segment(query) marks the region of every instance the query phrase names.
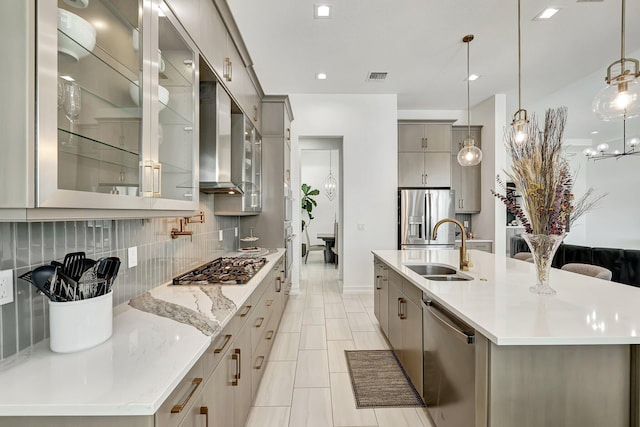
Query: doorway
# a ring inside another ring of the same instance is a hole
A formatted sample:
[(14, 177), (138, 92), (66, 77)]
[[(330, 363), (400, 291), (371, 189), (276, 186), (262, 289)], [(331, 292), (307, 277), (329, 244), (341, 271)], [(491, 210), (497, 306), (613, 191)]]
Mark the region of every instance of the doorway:
[[(337, 242), (337, 262), (338, 278), (342, 279), (342, 271), (344, 247), (342, 238), (343, 232), (343, 172), (342, 167), (343, 161), (343, 137), (303, 137), (299, 137), (300, 155), (300, 200), (304, 196), (301, 185), (306, 184), (320, 193), (312, 197), (316, 203), (312, 209), (312, 220), (304, 210), (301, 214), (306, 229), (303, 233), (302, 243), (315, 249), (301, 260), (301, 273), (309, 264), (333, 264), (336, 260), (329, 248), (332, 244), (330, 237), (334, 235), (335, 222), (337, 223), (338, 235), (333, 237)], [(308, 243), (306, 237), (307, 232), (309, 237)], [(320, 245), (326, 249), (321, 250)]]

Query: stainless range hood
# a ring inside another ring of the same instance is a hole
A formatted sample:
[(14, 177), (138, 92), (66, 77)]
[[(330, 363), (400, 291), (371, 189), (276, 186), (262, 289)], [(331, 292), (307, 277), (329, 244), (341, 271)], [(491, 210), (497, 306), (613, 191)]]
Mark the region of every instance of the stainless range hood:
[(202, 193), (225, 194), (243, 194), (241, 183), (241, 174), (237, 178), (232, 167), (233, 159), (242, 156), (242, 145), (235, 148), (240, 153), (234, 153), (231, 138), (231, 99), (223, 87), (213, 82), (200, 82), (200, 179), (199, 188)]

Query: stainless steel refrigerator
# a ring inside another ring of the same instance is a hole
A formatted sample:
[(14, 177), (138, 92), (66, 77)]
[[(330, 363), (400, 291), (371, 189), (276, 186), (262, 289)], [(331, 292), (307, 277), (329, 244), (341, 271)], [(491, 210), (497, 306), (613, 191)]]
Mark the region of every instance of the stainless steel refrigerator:
[(455, 241), (455, 226), (451, 223), (446, 223), (441, 226), (438, 231), (437, 239), (433, 239), (433, 227), (440, 220), (447, 217), (454, 218), (455, 214), (454, 202), (455, 198), (455, 190), (407, 189), (401, 189), (398, 196), (399, 202), (399, 234), (399, 249), (422, 248), (453, 248)]

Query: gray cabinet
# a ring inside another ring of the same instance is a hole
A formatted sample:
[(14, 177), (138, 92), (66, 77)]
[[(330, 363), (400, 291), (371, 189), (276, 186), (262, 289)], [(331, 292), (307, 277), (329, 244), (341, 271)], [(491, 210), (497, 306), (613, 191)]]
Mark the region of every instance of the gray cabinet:
[(389, 299), (388, 268), (380, 262), (376, 261), (374, 268), (375, 275), (374, 304), (374, 314), (378, 321), (381, 328), (385, 335), (388, 335), (389, 313), (389, 308), (388, 303)]
[[(451, 163), (451, 187), (455, 192), (456, 197), (455, 208), (456, 213), (478, 213), (481, 209), (481, 165), (462, 167), (457, 160), (457, 153), (462, 148), (464, 140), (468, 137), (468, 131), (467, 127), (461, 126), (452, 128)], [(481, 126), (471, 126), (471, 134), (475, 139), (475, 143), (479, 148), (481, 145)]]
[(388, 273), (387, 290), (388, 294), (387, 311), (378, 317), (379, 323), (387, 315), (388, 328), (385, 332), (386, 336), (417, 391), (422, 395), (423, 374), (422, 319), (422, 309), (420, 303), (422, 292), (410, 283), (405, 280), (397, 273), (387, 267), (384, 263), (380, 263), (377, 269)]
[(398, 152), (416, 152), (420, 151), (429, 152), (449, 152), (451, 141), (451, 125), (447, 124), (408, 124), (402, 123), (398, 125)]
[(398, 155), (398, 187), (451, 187), (451, 169), (450, 156), (449, 152), (436, 153), (432, 152), (425, 153), (419, 152), (412, 152), (408, 153), (400, 152)]
[(451, 146), (451, 124), (398, 123), (398, 187), (451, 187), (451, 166), (449, 161)]

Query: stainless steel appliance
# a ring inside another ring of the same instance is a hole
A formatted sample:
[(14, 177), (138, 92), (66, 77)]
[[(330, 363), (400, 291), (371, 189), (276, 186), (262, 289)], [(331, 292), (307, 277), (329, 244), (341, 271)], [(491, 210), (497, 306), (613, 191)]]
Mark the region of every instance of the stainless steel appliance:
[(256, 257), (222, 257), (214, 260), (178, 277), (173, 279), (173, 285), (197, 285), (220, 284), (246, 284), (262, 267), (266, 262), (266, 258)]
[(455, 229), (452, 223), (443, 224), (438, 233), (438, 238), (434, 240), (432, 236), (433, 227), (437, 221), (447, 217), (453, 218), (455, 214), (455, 192), (451, 190), (413, 189), (401, 189), (398, 194), (399, 202), (399, 219), (398, 223), (399, 249), (406, 249), (426, 247), (453, 248), (455, 241)]
[(423, 341), (424, 345), (423, 372), (423, 384), (424, 400), (431, 417), (438, 427), (471, 427), (476, 425), (475, 420), (475, 330), (423, 294)]

